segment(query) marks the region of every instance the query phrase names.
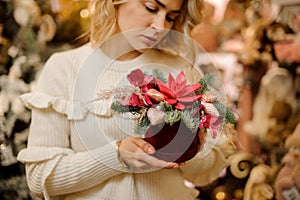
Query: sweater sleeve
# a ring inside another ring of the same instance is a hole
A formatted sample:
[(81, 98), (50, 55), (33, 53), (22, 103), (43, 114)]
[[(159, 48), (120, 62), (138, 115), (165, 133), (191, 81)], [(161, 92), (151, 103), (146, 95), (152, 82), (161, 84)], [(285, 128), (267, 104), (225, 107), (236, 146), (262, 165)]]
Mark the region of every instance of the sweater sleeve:
[(122, 169), (118, 164), (114, 142), (108, 144), (93, 150), (84, 152), (74, 152), (69, 146), (67, 132), (68, 134), (68, 122), (64, 119), (65, 117), (53, 111), (39, 110), (32, 110), (32, 123), (30, 131), (28, 147), (20, 151), (18, 155), (18, 160), (26, 164), (26, 169), (27, 179), (29, 187), (33, 193), (38, 194), (43, 193), (44, 197), (61, 195), (86, 189), (94, 186), (112, 177), (122, 173)]
[(72, 72), (70, 69), (56, 66), (64, 66), (67, 64), (52, 58), (47, 63), (39, 79), (37, 86), (36, 91), (21, 96), (26, 106), (32, 109), (32, 115), (27, 147), (19, 152), (18, 156), (18, 160), (25, 164), (28, 185), (30, 189), (34, 194), (43, 195), (45, 199), (49, 199), (49, 196), (57, 196), (80, 191), (97, 185), (112, 177), (125, 172), (120, 166), (116, 154), (115, 141), (91, 150), (83, 152), (75, 152), (72, 148), (70, 141), (70, 124), (72, 120), (83, 118), (85, 110), (76, 104), (74, 106), (68, 99), (68, 91), (69, 77)]
[(223, 170), (227, 167), (227, 163), (226, 159), (221, 150), (215, 143), (211, 138), (208, 138), (205, 144), (204, 149), (200, 152), (192, 159), (186, 162), (186, 164), (180, 168), (185, 179), (191, 182), (197, 186), (203, 186), (208, 184), (212, 182), (217, 179), (222, 171)]

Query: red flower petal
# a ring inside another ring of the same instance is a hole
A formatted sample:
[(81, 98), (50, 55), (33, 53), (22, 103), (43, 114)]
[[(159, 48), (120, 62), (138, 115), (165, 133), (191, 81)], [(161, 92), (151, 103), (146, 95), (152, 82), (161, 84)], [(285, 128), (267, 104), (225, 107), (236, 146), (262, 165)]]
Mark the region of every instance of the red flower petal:
[(136, 87), (137, 87), (143, 83), (144, 79), (144, 74), (140, 69), (136, 69), (136, 70), (131, 71), (131, 73), (127, 75), (127, 78), (130, 83)]
[(175, 93), (177, 97), (180, 96), (185, 96), (195, 93), (195, 91), (196, 91), (202, 86), (199, 84), (193, 84), (186, 86), (175, 92)]
[(182, 110), (186, 108), (186, 106), (184, 104), (178, 103), (176, 104), (175, 105), (175, 109)]
[(145, 100), (148, 105), (150, 106), (154, 105), (154, 104), (151, 99), (148, 95), (144, 95)]
[(162, 93), (169, 98), (176, 98), (175, 94), (173, 93), (171, 89), (164, 84), (161, 80), (157, 80), (157, 84), (161, 93)]
[(144, 76), (143, 83), (143, 84), (150, 85), (148, 84), (153, 85), (156, 83), (152, 80), (154, 80), (154, 78), (150, 76)]
[(168, 104), (172, 105), (177, 103), (177, 100), (175, 99), (170, 99), (166, 98), (165, 100)]
[(204, 123), (204, 127), (206, 128), (210, 128), (211, 120), (211, 115), (206, 115), (205, 117), (206, 119)]
[(167, 86), (168, 86), (170, 90), (175, 91), (176, 89), (176, 81), (172, 75), (170, 74), (169, 73), (168, 80)]
[(214, 140), (217, 136), (217, 130), (213, 129), (209, 129), (211, 130), (211, 135)]
[(136, 106), (141, 107), (143, 105), (140, 101), (139, 96), (135, 94), (132, 94), (128, 100), (128, 105), (131, 106)]
[(127, 106), (129, 101), (129, 98), (131, 97), (125, 97), (125, 96), (120, 99), (120, 104), (124, 106)]
[(179, 88), (178, 89), (182, 88), (186, 86), (186, 80), (185, 75), (183, 71), (181, 71), (177, 76), (175, 81), (176, 81), (177, 88), (175, 89)]
[(192, 102), (197, 100), (201, 98), (201, 95), (196, 95), (194, 96), (189, 96), (177, 98), (178, 101), (181, 102)]

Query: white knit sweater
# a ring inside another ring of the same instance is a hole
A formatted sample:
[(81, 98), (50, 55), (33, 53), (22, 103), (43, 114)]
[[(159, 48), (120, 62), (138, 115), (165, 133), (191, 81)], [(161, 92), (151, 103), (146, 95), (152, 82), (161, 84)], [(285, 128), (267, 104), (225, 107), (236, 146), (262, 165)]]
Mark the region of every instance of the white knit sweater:
[[(32, 119), (28, 141), (28, 146), (19, 153), (18, 160), (26, 164), (27, 179), (30, 190), (37, 195), (43, 195), (45, 199), (81, 199), (116, 200), (194, 200), (199, 192), (184, 185), (184, 179), (188, 180), (197, 185), (204, 185), (218, 177), (220, 171), (226, 164), (223, 156), (215, 145), (213, 140), (208, 138), (204, 150), (191, 160), (187, 162), (185, 166), (178, 169), (165, 169), (134, 172), (121, 168), (116, 155), (115, 142), (133, 133), (134, 120), (115, 115), (110, 111), (110, 105), (113, 99), (109, 93), (115, 88), (119, 88), (129, 84), (125, 77), (134, 68), (141, 68), (148, 71), (152, 68), (158, 68), (165, 73), (170, 73), (178, 74), (183, 68), (190, 81), (194, 81), (199, 77), (196, 69), (189, 66), (184, 59), (164, 54), (158, 51), (154, 50), (145, 53), (133, 60), (124, 62), (114, 61), (108, 57), (99, 49), (94, 49), (88, 44), (79, 48), (55, 54), (48, 60), (41, 74), (35, 90), (21, 96), (26, 106), (32, 110)], [(101, 94), (101, 98), (96, 99)]]

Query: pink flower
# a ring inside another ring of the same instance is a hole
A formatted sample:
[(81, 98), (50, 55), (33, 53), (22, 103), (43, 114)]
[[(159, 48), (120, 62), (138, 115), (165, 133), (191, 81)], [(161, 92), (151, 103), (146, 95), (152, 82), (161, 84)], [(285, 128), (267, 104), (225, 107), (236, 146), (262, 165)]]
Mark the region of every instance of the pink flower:
[(222, 123), (223, 117), (219, 116), (220, 117), (215, 117), (211, 115), (205, 115), (201, 117), (201, 120), (199, 126), (200, 130), (202, 128), (209, 129), (213, 138), (216, 138), (217, 134), (217, 131), (220, 130), (221, 125)]
[(205, 115), (201, 117), (201, 120), (199, 126), (200, 130), (202, 128), (209, 128), (210, 127), (211, 117), (213, 116), (209, 115)]

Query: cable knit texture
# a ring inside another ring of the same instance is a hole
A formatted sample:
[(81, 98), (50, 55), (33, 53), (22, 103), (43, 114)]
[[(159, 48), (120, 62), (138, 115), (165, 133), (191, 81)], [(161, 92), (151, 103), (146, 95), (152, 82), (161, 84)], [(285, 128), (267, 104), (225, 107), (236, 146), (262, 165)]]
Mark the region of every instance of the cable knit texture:
[[(214, 145), (208, 146), (205, 157), (200, 154), (186, 164), (186, 166), (179, 169), (142, 170), (138, 172), (131, 171), (120, 166), (116, 155), (115, 142), (132, 134), (136, 122), (132, 119), (126, 119), (112, 113), (110, 106), (113, 100), (113, 95), (114, 88), (129, 85), (126, 76), (133, 69), (140, 68), (150, 70), (154, 62), (154, 68), (159, 68), (165, 73), (178, 74), (183, 68), (190, 81), (198, 80), (197, 70), (189, 65), (185, 60), (153, 50), (145, 53), (133, 60), (123, 62), (110, 60), (100, 49), (93, 49), (88, 44), (79, 48), (55, 54), (48, 60), (41, 74), (36, 87), (31, 93), (23, 94), (21, 98), (27, 107), (32, 109), (32, 119), (27, 148), (22, 150), (18, 155), (18, 160), (26, 164), (27, 179), (29, 187), (34, 194), (42, 196), (46, 199), (67, 199), (128, 200), (194, 200), (199, 192), (184, 185), (184, 179), (188, 179), (198, 185), (207, 184), (218, 176), (225, 163), (224, 158)], [(106, 94), (99, 99), (99, 93)]]

